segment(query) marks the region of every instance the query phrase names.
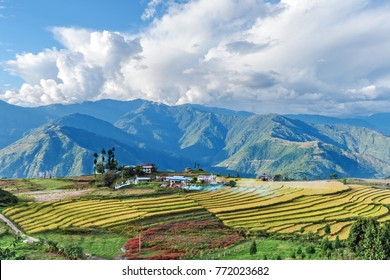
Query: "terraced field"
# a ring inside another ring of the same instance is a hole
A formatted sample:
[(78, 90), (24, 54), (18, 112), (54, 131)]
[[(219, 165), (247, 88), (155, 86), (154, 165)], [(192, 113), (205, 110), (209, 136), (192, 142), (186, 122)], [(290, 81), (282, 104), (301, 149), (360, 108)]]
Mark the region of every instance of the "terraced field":
[(128, 223), (132, 221), (155, 216), (182, 213), (203, 209), (197, 202), (183, 196), (164, 196), (166, 197), (131, 200), (98, 200), (68, 201), (37, 203), (31, 203), (6, 209), (3, 213), (10, 218), (21, 227), (21, 229), (30, 234), (57, 229), (80, 228), (106, 228)]
[(330, 240), (338, 235), (341, 240), (348, 237), (349, 229), (354, 221), (359, 217), (374, 217), (381, 222), (390, 220), (389, 210), (385, 205), (390, 203), (390, 191), (357, 185), (344, 185), (340, 182), (330, 181), (274, 183), (266, 183), (255, 180), (241, 179), (235, 188), (225, 187), (218, 190), (197, 192), (181, 195), (162, 196), (157, 198), (129, 199), (83, 200), (69, 200), (53, 202), (33, 203), (23, 204), (4, 210), (4, 214), (18, 225), (21, 229), (30, 234), (59, 229), (80, 228), (109, 228), (124, 224), (135, 223), (140, 224), (155, 217), (173, 217), (184, 216), (198, 213), (202, 209), (206, 209), (222, 221), (226, 225), (233, 228), (240, 228), (251, 231), (261, 230), (280, 233), (312, 232), (321, 236), (325, 235), (324, 228), (327, 223), (331, 228)]
[(330, 239), (334, 239), (338, 234), (340, 239), (348, 238), (349, 229), (354, 220), (360, 217), (374, 217), (381, 221), (390, 220), (389, 209), (384, 205), (390, 200), (390, 191), (355, 185), (346, 186), (338, 182), (332, 182), (288, 183), (280, 184), (270, 183), (258, 186), (254, 185), (245, 186), (245, 180), (239, 188), (227, 189), (222, 189), (217, 192), (209, 193), (199, 193), (188, 196), (197, 201), (224, 222), (227, 226), (235, 228), (243, 228), (249, 230), (264, 230), (270, 232), (288, 233), (299, 232), (313, 232), (321, 236), (325, 235), (324, 228), (327, 223), (331, 225), (331, 234)]

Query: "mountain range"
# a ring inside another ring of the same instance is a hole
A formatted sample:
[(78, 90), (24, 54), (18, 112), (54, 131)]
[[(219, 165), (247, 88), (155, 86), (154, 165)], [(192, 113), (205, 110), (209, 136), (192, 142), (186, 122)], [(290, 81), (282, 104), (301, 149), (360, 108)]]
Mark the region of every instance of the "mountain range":
[(0, 177), (37, 177), (40, 173), (48, 171), (58, 177), (92, 174), (93, 170), (93, 154), (115, 146), (115, 155), (121, 165), (132, 165), (146, 163), (155, 163), (160, 170), (173, 170), (180, 171), (197, 163), (204, 169), (217, 173), (250, 176), (265, 174), (279, 174), (296, 179), (314, 179), (329, 178), (329, 174), (336, 174), (340, 177), (386, 177), (390, 175), (390, 113), (376, 114), (368, 117), (340, 118), (315, 115), (278, 115), (274, 114), (260, 115), (254, 113), (187, 104), (178, 106), (171, 106), (144, 100), (138, 99), (131, 101), (104, 100), (67, 105), (55, 105), (27, 108), (11, 105), (0, 100)]

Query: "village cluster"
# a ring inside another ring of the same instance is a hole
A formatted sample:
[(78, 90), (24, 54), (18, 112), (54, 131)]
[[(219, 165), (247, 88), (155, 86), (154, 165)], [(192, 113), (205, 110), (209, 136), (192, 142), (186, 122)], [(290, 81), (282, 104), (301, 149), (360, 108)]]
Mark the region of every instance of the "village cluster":
[[(134, 179), (129, 179), (121, 183), (116, 183), (114, 187), (115, 189), (119, 189), (123, 187), (127, 186), (131, 184), (138, 184), (144, 182), (162, 182), (161, 186), (168, 188), (184, 188), (190, 185), (195, 185), (196, 183), (201, 184), (212, 185), (216, 184), (216, 175), (209, 175), (203, 174), (196, 177), (192, 177), (180, 175), (165, 176), (161, 176), (157, 175), (152, 177), (152, 174), (155, 170), (155, 165), (151, 164), (145, 164), (141, 165), (142, 171), (145, 175), (141, 176), (136, 175)], [(189, 170), (189, 168), (186, 168), (187, 173)], [(133, 166), (127, 166), (131, 168)]]

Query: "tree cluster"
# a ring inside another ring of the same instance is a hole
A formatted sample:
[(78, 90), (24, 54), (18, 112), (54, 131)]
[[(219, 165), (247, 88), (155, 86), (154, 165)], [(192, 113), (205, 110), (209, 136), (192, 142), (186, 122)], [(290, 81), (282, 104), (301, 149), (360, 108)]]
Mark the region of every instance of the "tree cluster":
[(16, 235), (12, 243), (8, 247), (4, 248), (0, 247), (0, 260), (22, 260), (26, 259), (26, 256), (22, 255), (19, 254), (16, 249), (15, 249), (22, 240), (22, 238), (18, 235), (17, 237)]
[(41, 240), (41, 242), (46, 244), (48, 248), (47, 251), (51, 253), (56, 253), (64, 256), (67, 258), (73, 260), (82, 259), (86, 258), (82, 248), (80, 246), (74, 245), (69, 245), (61, 246), (56, 242), (48, 240), (49, 241)]
[(347, 242), (349, 248), (353, 252), (359, 257), (368, 260), (386, 260), (390, 259), (390, 223), (388, 222), (381, 225), (379, 222), (372, 218), (359, 218), (352, 226), (350, 230), (349, 236)]
[(11, 249), (12, 248), (8, 248), (2, 249), (4, 248), (0, 248), (0, 260), (22, 260), (26, 259), (25, 256), (21, 255), (19, 255), (16, 251)]
[(110, 148), (106, 153), (106, 151), (104, 147), (101, 151), (100, 157), (99, 154), (95, 152), (94, 155), (94, 166), (95, 174), (97, 173), (104, 174), (106, 170), (110, 170), (115, 171), (118, 169), (118, 163), (116, 159), (115, 158), (115, 147)]
[(9, 206), (17, 203), (18, 202), (18, 198), (12, 194), (2, 189), (0, 189), (0, 207)]

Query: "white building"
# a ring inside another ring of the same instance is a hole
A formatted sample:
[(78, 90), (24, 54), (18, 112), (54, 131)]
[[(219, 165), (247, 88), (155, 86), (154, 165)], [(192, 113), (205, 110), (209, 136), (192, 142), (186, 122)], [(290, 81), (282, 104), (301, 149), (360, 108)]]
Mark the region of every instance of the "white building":
[(146, 165), (142, 165), (142, 171), (145, 173), (149, 174), (153, 172), (154, 167), (153, 165), (145, 164)]
[(137, 177), (134, 182), (136, 183), (134, 184), (138, 184), (140, 182), (150, 182), (151, 180), (151, 178), (149, 177)]
[(177, 183), (184, 182), (186, 183), (192, 180), (192, 178), (191, 177), (179, 176), (169, 176), (165, 178), (165, 181), (168, 181), (172, 183)]
[(216, 175), (212, 175), (213, 174), (209, 175), (199, 175), (198, 177), (198, 181), (210, 184), (216, 184)]

